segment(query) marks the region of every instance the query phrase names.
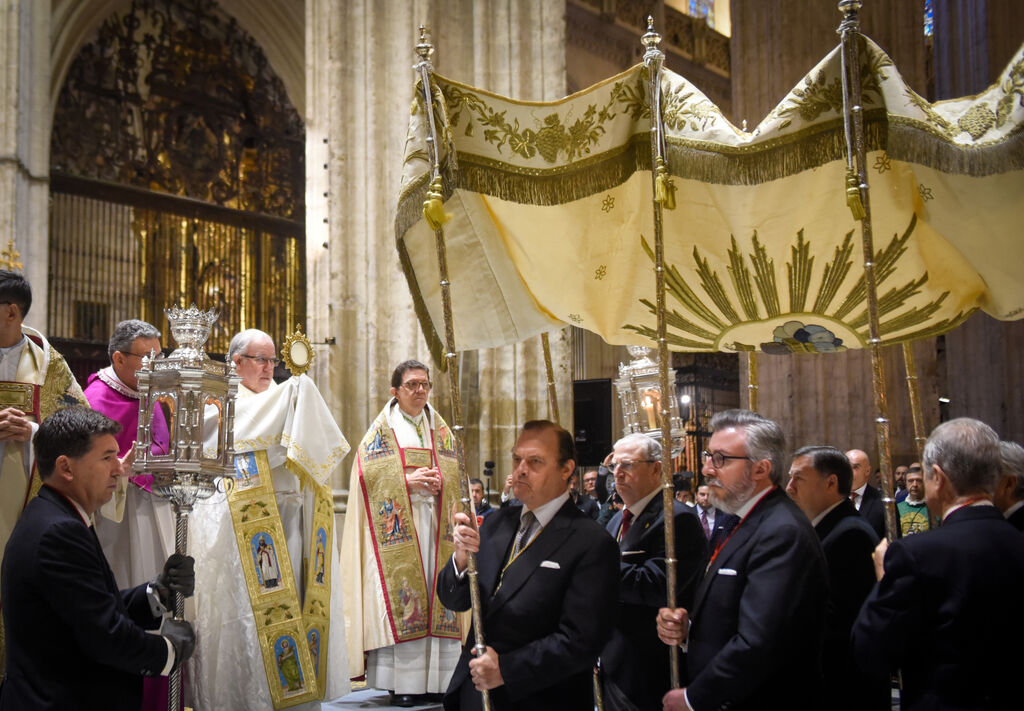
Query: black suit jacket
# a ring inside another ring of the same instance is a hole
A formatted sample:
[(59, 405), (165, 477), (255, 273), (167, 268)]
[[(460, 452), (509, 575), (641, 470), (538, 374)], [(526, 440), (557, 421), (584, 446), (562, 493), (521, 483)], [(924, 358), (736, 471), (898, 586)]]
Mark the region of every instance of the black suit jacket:
[(1007, 520), (1019, 531), (1024, 531), (1024, 507), (1017, 509)]
[[(667, 589), (665, 573), (665, 523), (663, 499), (659, 492), (645, 507), (619, 542), (621, 561), (619, 565), (619, 605), (615, 628), (601, 655), (602, 672), (640, 709), (662, 709), (661, 699), (670, 688), (669, 651), (657, 636), (656, 620), (658, 609), (667, 604)], [(675, 552), (677, 575), (677, 606), (689, 607), (707, 564), (706, 540), (699, 522), (690, 508), (674, 501)], [(617, 537), (623, 514), (619, 511), (606, 527), (612, 536)]]
[(688, 644), (688, 699), (697, 711), (786, 709), (792, 711), (819, 708), (820, 662), (827, 595), (826, 566), (820, 543), (807, 518), (780, 488), (771, 490), (737, 527), (711, 563), (698, 591), (690, 616)]
[[(715, 508), (715, 514), (714, 525), (711, 537), (708, 541), (708, 549), (711, 554), (719, 544), (725, 540), (739, 521), (739, 517)], [(699, 506), (696, 512), (699, 519)]]
[[(491, 691), (492, 707), (498, 711), (514, 709), (558, 711), (562, 709), (593, 711), (592, 669), (611, 632), (617, 603), (619, 554), (614, 540), (568, 499), (553, 519), (503, 572), (519, 522), (520, 507), (503, 508), (483, 521), (481, 549), (477, 557), (485, 642), (497, 652), (504, 685)], [(474, 688), (468, 669), (475, 632), (471, 631), (444, 698), (445, 709), (481, 709), (481, 696)], [(460, 611), (471, 608), (468, 575), (459, 580), (450, 559), (438, 576), (437, 591), (441, 602), (450, 609)]]
[(868, 520), (874, 530), (880, 539), (886, 535), (885, 525), (884, 508), (881, 495), (880, 490), (867, 483), (864, 491), (859, 512), (861, 516)]
[(592, 519), (597, 519), (600, 510), (600, 506), (596, 500), (587, 494), (578, 494), (574, 499), (571, 495), (570, 498), (582, 512)]
[(6, 546), (2, 569), (2, 600), (7, 650), (7, 676), (0, 690), (0, 711), (48, 710), (59, 711), (91, 710), (138, 711), (142, 701), (142, 676), (159, 674), (167, 660), (167, 644), (163, 637), (146, 633), (145, 628), (155, 628), (160, 621), (151, 614), (144, 586), (120, 592), (95, 534), (86, 526), (70, 501), (45, 485), (37, 497), (28, 503)]
[(1024, 537), (992, 506), (964, 507), (950, 514), (939, 528), (892, 542), (885, 556), (885, 575), (867, 598), (852, 631), (855, 658), (863, 669), (880, 677), (901, 668), (903, 677), (902, 708), (906, 711), (953, 709), (960, 711), (1021, 709), (1019, 678), (1023, 656), (1018, 641), (1024, 637), (1024, 618), (1015, 607), (1024, 596)]
[(818, 523), (815, 530), (821, 541), (827, 564), (829, 589), (825, 636), (822, 662), (824, 679), (823, 706), (836, 711), (889, 711), (892, 704), (888, 679), (873, 679), (859, 671), (853, 660), (850, 631), (864, 601), (876, 583), (872, 554), (879, 539), (870, 524), (860, 515), (851, 501), (845, 498)]

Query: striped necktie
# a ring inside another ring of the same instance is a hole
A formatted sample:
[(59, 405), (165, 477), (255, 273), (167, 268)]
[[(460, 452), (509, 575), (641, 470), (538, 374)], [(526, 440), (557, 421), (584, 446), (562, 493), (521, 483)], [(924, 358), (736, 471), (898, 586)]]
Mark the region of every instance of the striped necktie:
[(521, 524), (516, 536), (513, 549), (513, 558), (519, 555), (522, 550), (530, 541), (531, 535), (537, 520), (533, 512), (529, 511), (525, 511), (521, 518)]

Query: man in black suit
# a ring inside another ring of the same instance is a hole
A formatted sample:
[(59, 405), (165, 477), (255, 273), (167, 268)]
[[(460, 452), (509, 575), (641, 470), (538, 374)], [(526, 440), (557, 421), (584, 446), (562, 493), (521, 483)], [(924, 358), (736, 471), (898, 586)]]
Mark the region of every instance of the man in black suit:
[[(607, 529), (619, 542), (621, 557), (619, 577), (619, 608), (614, 631), (600, 656), (606, 711), (632, 711), (636, 709), (660, 709), (662, 697), (670, 688), (669, 653), (657, 636), (656, 615), (667, 599), (665, 564), (665, 525), (662, 480), (662, 447), (658, 441), (646, 434), (629, 434), (615, 443), (613, 462), (616, 487), (626, 506), (608, 524)], [(696, 518), (688, 507), (673, 500), (675, 555), (677, 562), (677, 603), (687, 608), (690, 604), (707, 562), (706, 541)]]
[(599, 513), (600, 507), (595, 499), (587, 494), (579, 491), (578, 485), (579, 479), (578, 472), (574, 472), (570, 479), (570, 484), (569, 488), (571, 501), (585, 514), (592, 519), (596, 519)]
[(716, 548), (729, 534), (739, 521), (738, 517), (715, 507), (710, 501), (710, 489), (706, 483), (698, 487), (696, 495), (696, 511), (704, 534), (707, 540), (709, 552), (713, 552)]
[(571, 433), (549, 421), (527, 421), (513, 450), (513, 493), (523, 506), (504, 508), (486, 519), (479, 533), (462, 511), (453, 516), (455, 553), (438, 576), (437, 591), (442, 604), (456, 611), (470, 609), (470, 590), (465, 572), (468, 552), (479, 551), (477, 566), (486, 648), (478, 656), (473, 649), (474, 634), (472, 630), (444, 697), (444, 708), (468, 711), (482, 708), (480, 690), (488, 690), (495, 710), (593, 710), (592, 672), (597, 656), (611, 633), (618, 591), (619, 554), (614, 540), (570, 501), (567, 483), (575, 467), (575, 447)]
[(1018, 531), (1024, 531), (1024, 447), (1015, 442), (1003, 441), (1000, 443), (1001, 459), (1001, 470), (993, 499), (995, 505)]
[(194, 585), (193, 560), (183, 556), (171, 556), (160, 576), (150, 584), (119, 592), (90, 521), (94, 512), (111, 498), (122, 470), (116, 437), (121, 425), (84, 406), (60, 410), (41, 424), (34, 440), (36, 460), (43, 486), (23, 511), (5, 550), (2, 574), (2, 599), (8, 662), (7, 674), (0, 691), (0, 711), (20, 711), (24, 709), (63, 711), (93, 709), (137, 711), (142, 700), (142, 676), (166, 674), (191, 655), (195, 639), (189, 623), (166, 620), (159, 635), (145, 632), (160, 626), (160, 615), (172, 589), (191, 596)]
[(996, 711), (1021, 708), (1019, 678), (1022, 656), (1017, 642), (1024, 637), (1024, 615), (995, 613), (995, 607), (1024, 598), (1024, 540), (992, 503), (992, 492), (999, 474), (1000, 450), (998, 435), (984, 423), (965, 417), (940, 424), (930, 435), (923, 452), (926, 498), (931, 514), (943, 522), (937, 529), (878, 546), (874, 559), (880, 580), (864, 604), (852, 631), (855, 658), (865, 671), (883, 677), (900, 668), (903, 682), (901, 701), (903, 711), (935, 710)]
[(891, 694), (887, 680), (874, 680), (861, 673), (854, 663), (850, 641), (850, 630), (865, 599), (876, 582), (872, 554), (879, 539), (867, 521), (859, 515), (849, 498), (852, 479), (852, 468), (846, 456), (840, 450), (826, 446), (807, 446), (794, 452), (787, 492), (812, 523), (821, 542), (827, 563), (829, 588), (824, 647), (822, 657), (824, 683), (820, 706), (837, 711), (886, 711), (891, 708)]
[(687, 644), (689, 682), (687, 688), (671, 691), (663, 698), (665, 711), (728, 709), (738, 711), (771, 709), (806, 710), (819, 709), (820, 663), (827, 595), (826, 567), (820, 544), (808, 520), (781, 488), (785, 469), (785, 440), (779, 425), (749, 410), (732, 410), (716, 414), (711, 420), (712, 434), (703, 470), (715, 506), (740, 516), (740, 521), (712, 558), (692, 608), (660, 609), (658, 616), (659, 637), (668, 644)]
[(861, 516), (868, 520), (878, 537), (882, 539), (886, 535), (883, 503), (880, 491), (868, 483), (872, 471), (870, 461), (867, 454), (858, 448), (845, 452), (853, 470), (853, 481), (851, 487), (851, 500)]

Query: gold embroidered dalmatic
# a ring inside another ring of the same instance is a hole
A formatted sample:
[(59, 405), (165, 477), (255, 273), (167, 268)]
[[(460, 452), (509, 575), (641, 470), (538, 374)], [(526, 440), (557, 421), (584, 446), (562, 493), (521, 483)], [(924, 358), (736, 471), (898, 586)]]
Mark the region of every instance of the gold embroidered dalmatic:
[[(451, 507), (458, 497), (458, 473), (453, 434), (441, 417), (433, 412), (432, 437), (426, 448), (400, 447), (387, 418), (390, 402), (374, 421), (358, 447), (349, 485), (350, 495), (343, 538), (342, 567), (346, 571), (345, 590), (350, 673), (354, 677), (364, 674), (363, 652), (431, 636), (458, 640), (462, 638), (460, 617), (436, 600), (436, 575), (454, 552), (450, 522)], [(443, 482), (436, 507), (437, 533), (431, 549), (433, 574), (428, 578), (420, 551), (420, 535), (413, 521), (411, 497), (405, 481), (405, 470), (419, 466), (438, 466)]]

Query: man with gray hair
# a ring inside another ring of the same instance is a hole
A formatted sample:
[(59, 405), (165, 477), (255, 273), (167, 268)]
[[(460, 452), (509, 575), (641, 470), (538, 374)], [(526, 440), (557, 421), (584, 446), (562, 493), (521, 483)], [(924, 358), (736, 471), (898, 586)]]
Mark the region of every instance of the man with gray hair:
[[(272, 378), (278, 361), (274, 341), (263, 331), (249, 328), (232, 337), (227, 356), (241, 379), (235, 400), (234, 427), (235, 470), (232, 484), (195, 507), (190, 522), (190, 544), (193, 555), (204, 563), (197, 576), (194, 617), (201, 631), (190, 667), (193, 708), (271, 711), (287, 706), (298, 711), (318, 711), (322, 700), (336, 698), (349, 690), (345, 644), (344, 611), (330, 476), (350, 449), (317, 385), (306, 374), (295, 374), (278, 385)], [(216, 447), (217, 428), (207, 428), (205, 448)], [(289, 610), (286, 616), (270, 615), (268, 597), (276, 610)], [(217, 408), (207, 409), (207, 425)]]
[(1000, 444), (1001, 462), (1001, 475), (996, 486), (993, 502), (1002, 512), (1005, 518), (1020, 531), (1024, 531), (1024, 447), (1015, 442), (1003, 440)]
[[(154, 570), (175, 551), (174, 517), (169, 502), (151, 492), (152, 475), (144, 474), (118, 478), (118, 488), (109, 503), (100, 508), (95, 520), (96, 534), (120, 589), (133, 588), (147, 581)], [(160, 331), (146, 321), (129, 319), (117, 323), (108, 343), (110, 365), (89, 376), (84, 394), (90, 406), (120, 424), (120, 431), (115, 435), (121, 459), (130, 453), (137, 436), (140, 398), (137, 375), (144, 357), (161, 354)], [(164, 410), (159, 403), (154, 403), (151, 420), (152, 452), (160, 455), (168, 452), (169, 430)], [(166, 697), (168, 684), (166, 677), (151, 677), (144, 680), (143, 698), (147, 704)]]
[(262, 393), (276, 386), (273, 376), (278, 360), (273, 340), (266, 332), (256, 329), (248, 329), (238, 333), (231, 339), (226, 359), (235, 363), (237, 375), (242, 379), (238, 391), (239, 397)]
[[(613, 634), (600, 655), (605, 704), (607, 711), (631, 711), (635, 709), (660, 709), (662, 696), (670, 689), (669, 654), (657, 636), (656, 615), (667, 599), (665, 556), (665, 514), (662, 490), (662, 447), (657, 440), (646, 434), (632, 433), (615, 442), (611, 467), (624, 508), (611, 519), (606, 528), (619, 541), (619, 602)], [(673, 499), (675, 554), (677, 561), (677, 600), (681, 606), (689, 607), (707, 562), (707, 545), (697, 518), (689, 508)]]
[(784, 436), (778, 424), (750, 410), (732, 410), (716, 414), (711, 421), (712, 434), (708, 451), (703, 452), (703, 471), (714, 505), (740, 517), (740, 522), (714, 552), (691, 608), (661, 608), (657, 620), (659, 637), (666, 643), (686, 647), (689, 681), (685, 688), (670, 691), (664, 698), (665, 711), (687, 710), (706, 711), (725, 708), (738, 711), (780, 708), (809, 711), (820, 708), (819, 686), (827, 594), (826, 566), (820, 543), (808, 519), (783, 490), (786, 459)]
[(870, 673), (884, 678), (899, 668), (903, 682), (901, 702), (904, 711), (923, 709), (1020, 709), (1019, 676), (1022, 656), (1015, 645), (1024, 635), (1024, 616), (993, 614), (993, 603), (1020, 600), (1024, 593), (1024, 540), (992, 503), (992, 493), (1000, 472), (1000, 442), (994, 430), (976, 419), (960, 418), (939, 425), (929, 437), (923, 452), (925, 495), (930, 512), (943, 524), (930, 532), (879, 545), (874, 554), (879, 581), (865, 602), (851, 634), (857, 664)]
[[(101, 412), (121, 425), (121, 431), (117, 437), (120, 458), (128, 453), (136, 439), (139, 409), (139, 398), (137, 373), (144, 357), (161, 354), (161, 332), (152, 325), (139, 319), (128, 319), (117, 324), (108, 344), (108, 354), (110, 365), (89, 376), (84, 393), (91, 407)], [(158, 406), (154, 411), (152, 421), (153, 452), (158, 455), (168, 452), (168, 428), (164, 412)], [(136, 476), (131, 481), (141, 486)], [(128, 581), (118, 581), (126, 586)]]

